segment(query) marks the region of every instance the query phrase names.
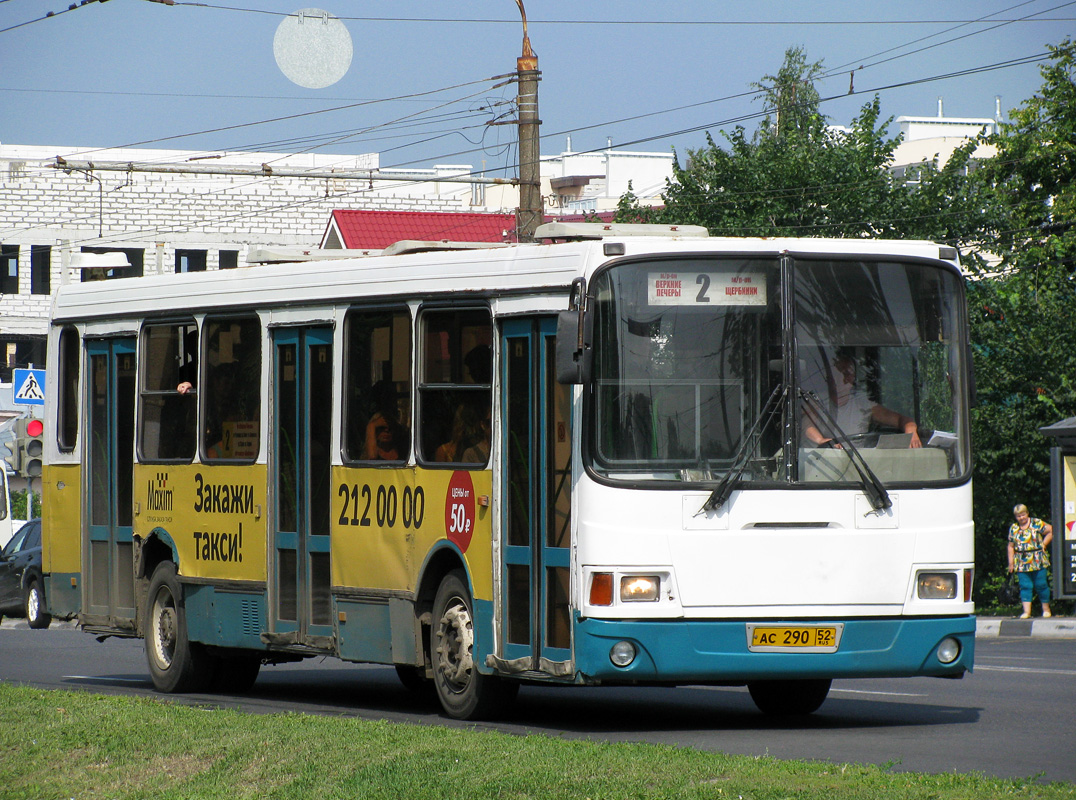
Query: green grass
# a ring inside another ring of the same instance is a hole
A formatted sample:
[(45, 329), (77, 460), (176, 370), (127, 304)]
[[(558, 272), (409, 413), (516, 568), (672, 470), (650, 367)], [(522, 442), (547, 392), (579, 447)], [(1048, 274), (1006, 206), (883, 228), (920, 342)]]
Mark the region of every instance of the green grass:
[(401, 724), (299, 714), (255, 715), (226, 710), (172, 704), (162, 700), (40, 690), (0, 684), (0, 798), (164, 798), (240, 800), (244, 798), (376, 798), (450, 800), (537, 798), (667, 798), (776, 799), (911, 798), (935, 800), (1006, 798), (1076, 798), (1076, 785), (993, 779), (977, 775), (891, 774), (881, 767), (731, 756), (669, 746), (599, 743), (435, 726)]

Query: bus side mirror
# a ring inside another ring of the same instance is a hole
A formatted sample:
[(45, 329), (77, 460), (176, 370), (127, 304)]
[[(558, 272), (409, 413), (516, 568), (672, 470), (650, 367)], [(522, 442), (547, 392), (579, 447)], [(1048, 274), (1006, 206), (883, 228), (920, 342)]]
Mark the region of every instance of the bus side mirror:
[(556, 344), (556, 369), (557, 381), (562, 384), (584, 384), (590, 381), (593, 356), (592, 343), (593, 315), (580, 308), (561, 312), (558, 316)]

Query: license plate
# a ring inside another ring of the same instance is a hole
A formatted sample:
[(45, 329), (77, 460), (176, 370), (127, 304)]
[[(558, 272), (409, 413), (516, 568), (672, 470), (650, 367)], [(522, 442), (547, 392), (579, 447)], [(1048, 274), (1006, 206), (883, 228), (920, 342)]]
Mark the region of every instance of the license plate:
[(747, 625), (748, 649), (753, 652), (781, 652), (785, 651), (831, 653), (837, 651), (844, 624), (837, 623), (829, 625), (804, 625), (782, 626)]

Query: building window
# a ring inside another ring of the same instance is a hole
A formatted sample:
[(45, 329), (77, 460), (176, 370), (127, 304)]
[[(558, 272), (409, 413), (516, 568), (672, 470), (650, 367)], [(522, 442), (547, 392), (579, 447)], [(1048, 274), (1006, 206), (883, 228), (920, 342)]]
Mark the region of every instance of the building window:
[(47, 245), (31, 245), (31, 294), (46, 295), (51, 294), (51, 247)]
[(130, 266), (123, 268), (91, 268), (82, 270), (82, 282), (143, 276), (144, 249), (130, 248), (115, 248), (83, 247), (81, 252), (92, 253), (122, 252), (126, 255)]
[(19, 245), (0, 245), (0, 294), (18, 294), (19, 290), (18, 279), (18, 267)]
[(44, 368), (46, 364), (46, 336), (25, 336), (11, 337), (0, 337), (0, 383), (12, 383), (13, 369), (20, 368)]
[(238, 267), (238, 251), (232, 250), (219, 250), (219, 269), (233, 269)]
[(203, 250), (183, 250), (177, 249), (175, 252), (175, 271), (177, 274), (184, 273), (205, 271), (207, 263), (207, 251)]

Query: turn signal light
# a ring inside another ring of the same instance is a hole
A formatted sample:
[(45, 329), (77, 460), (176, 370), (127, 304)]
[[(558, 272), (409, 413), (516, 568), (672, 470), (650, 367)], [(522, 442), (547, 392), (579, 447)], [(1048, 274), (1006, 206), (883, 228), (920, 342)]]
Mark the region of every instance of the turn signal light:
[(594, 573), (591, 578), (591, 584), (589, 600), (590, 604), (594, 606), (611, 606), (613, 602), (613, 577), (612, 573)]

